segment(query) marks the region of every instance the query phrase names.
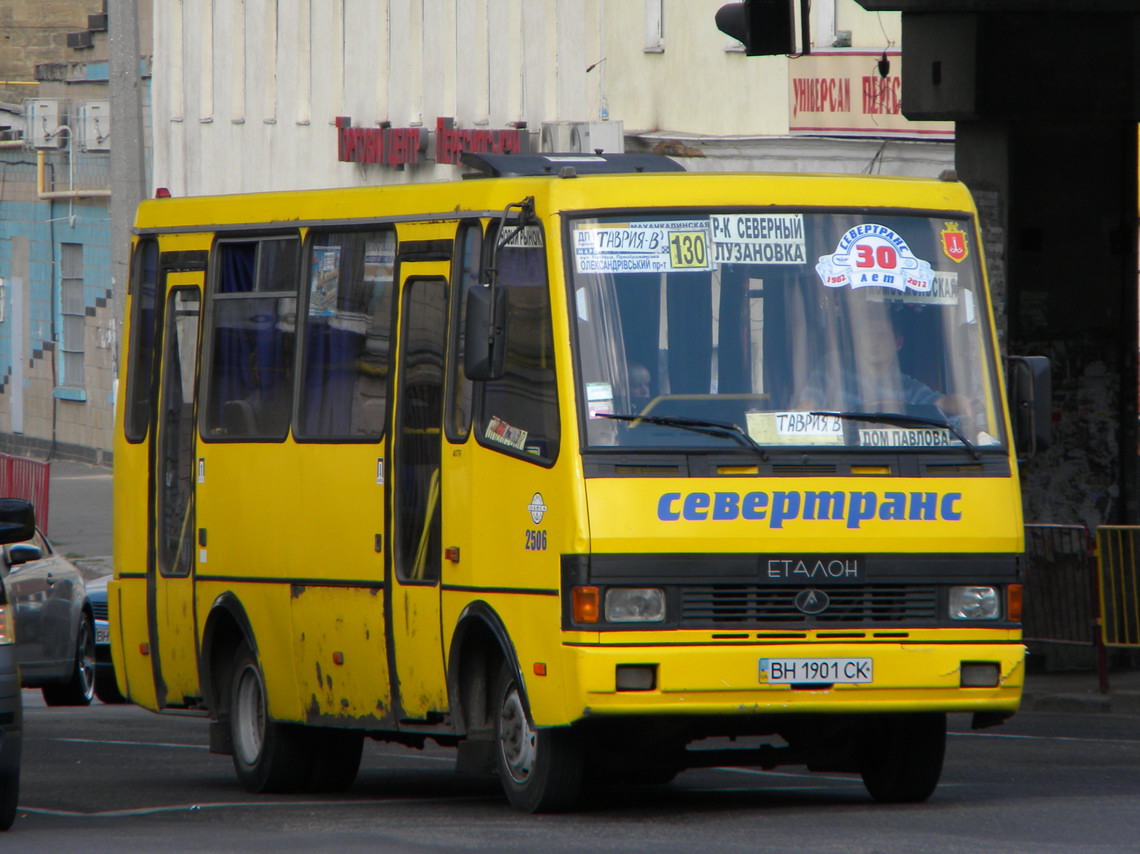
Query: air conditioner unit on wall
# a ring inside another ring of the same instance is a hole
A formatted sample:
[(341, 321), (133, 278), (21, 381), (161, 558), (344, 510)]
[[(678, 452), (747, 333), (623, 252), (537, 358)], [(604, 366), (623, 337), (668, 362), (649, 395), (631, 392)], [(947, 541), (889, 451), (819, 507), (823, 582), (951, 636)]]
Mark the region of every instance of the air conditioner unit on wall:
[(71, 132), (67, 127), (68, 99), (39, 98), (39, 99), (24, 99), (24, 111), (26, 124), (25, 137), (26, 144), (33, 148), (57, 148), (66, 146), (68, 142), (67, 136)]
[(568, 121), (566, 122), (544, 122), (542, 126), (541, 139), (541, 152), (570, 152), (591, 153), (598, 149), (608, 153), (624, 153), (624, 136), (623, 121), (590, 122)]
[(108, 151), (110, 147), (110, 106), (107, 100), (93, 100), (79, 103), (76, 107), (75, 129), (80, 148), (85, 151)]

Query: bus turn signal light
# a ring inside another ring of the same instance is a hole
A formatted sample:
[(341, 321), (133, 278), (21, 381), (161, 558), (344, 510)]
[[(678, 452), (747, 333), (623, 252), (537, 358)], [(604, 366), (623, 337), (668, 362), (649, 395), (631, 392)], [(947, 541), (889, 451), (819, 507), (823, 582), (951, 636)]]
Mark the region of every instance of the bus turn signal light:
[(1023, 585), (1019, 584), (1010, 584), (1007, 589), (1007, 615), (1010, 620), (1020, 622), (1022, 618)]
[(597, 624), (599, 617), (599, 605), (600, 601), (599, 588), (595, 586), (582, 586), (572, 588), (572, 605), (574, 622), (586, 624)]

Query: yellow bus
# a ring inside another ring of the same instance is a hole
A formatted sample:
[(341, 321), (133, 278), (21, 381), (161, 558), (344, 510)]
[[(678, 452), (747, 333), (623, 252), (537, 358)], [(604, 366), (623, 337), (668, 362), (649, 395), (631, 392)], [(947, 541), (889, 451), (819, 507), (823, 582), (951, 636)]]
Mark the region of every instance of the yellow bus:
[[(209, 720), (211, 750), (231, 756), (239, 780), (252, 792), (346, 789), (356, 777), (364, 738), (457, 746), (459, 770), (497, 773), (511, 805), (527, 811), (569, 810), (590, 781), (665, 782), (687, 767), (799, 765), (860, 775), (879, 801), (924, 801), (936, 787), (943, 762), (947, 713), (973, 713), (976, 726), (999, 723), (1018, 709), (1024, 673), (1020, 621), (1023, 534), (1016, 459), (972, 198), (958, 181), (829, 176), (690, 173), (657, 155), (466, 155), (467, 180), (433, 184), (149, 200), (137, 212), (114, 466), (115, 569), (109, 592), (114, 666), (122, 693), (146, 709), (196, 711)], [(1030, 370), (1022, 398), (1046, 399)]]

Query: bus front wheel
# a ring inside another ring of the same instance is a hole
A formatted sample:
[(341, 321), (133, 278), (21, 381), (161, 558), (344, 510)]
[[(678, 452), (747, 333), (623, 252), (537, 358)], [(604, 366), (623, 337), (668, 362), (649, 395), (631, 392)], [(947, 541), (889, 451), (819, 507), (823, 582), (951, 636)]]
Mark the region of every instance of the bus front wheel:
[(869, 724), (862, 736), (861, 775), (867, 790), (878, 801), (888, 803), (919, 803), (928, 799), (937, 787), (941, 775), (946, 743), (946, 713), (913, 713), (881, 716)]
[(576, 804), (582, 785), (584, 760), (578, 732), (571, 727), (540, 729), (533, 725), (520, 684), (511, 667), (504, 662), (497, 679), (494, 696), (497, 771), (507, 797), (513, 807), (526, 812), (558, 812), (572, 809)]
[(303, 788), (312, 767), (312, 741), (299, 725), (276, 722), (269, 717), (264, 678), (256, 657), (248, 645), (243, 643), (236, 652), (230, 696), (229, 722), (233, 748), (233, 762), (237, 776), (248, 791), (256, 793), (277, 793), (294, 792)]

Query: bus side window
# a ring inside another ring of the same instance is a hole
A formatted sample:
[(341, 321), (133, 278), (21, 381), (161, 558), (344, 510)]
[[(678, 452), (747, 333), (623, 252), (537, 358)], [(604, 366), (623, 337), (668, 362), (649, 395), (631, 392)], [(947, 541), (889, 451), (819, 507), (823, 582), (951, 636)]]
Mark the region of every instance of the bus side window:
[(387, 409), (396, 234), (388, 229), (381, 231), (317, 233), (311, 239), (305, 271), (306, 301), (298, 421), (293, 430), (300, 440), (376, 441), (383, 435)]
[(208, 390), (202, 413), (203, 435), (208, 439), (283, 440), (288, 432), (292, 407), (294, 354), (296, 333), (296, 287), (299, 241), (295, 238), (267, 238), (260, 240), (221, 242), (217, 248), (216, 278), (212, 295)]
[(551, 310), (543, 243), (540, 238), (537, 244), (524, 242), (503, 247), (499, 250), (497, 287), (503, 288), (507, 296), (505, 372), (501, 379), (482, 382), (482, 393), (476, 421), (480, 443), (496, 450), (549, 464), (557, 457), (560, 438)]
[(132, 310), (127, 397), (125, 408), (124, 429), (127, 440), (133, 443), (140, 442), (146, 437), (151, 414), (156, 350), (157, 323), (159, 316), (158, 243), (152, 239), (144, 239), (139, 243), (133, 259), (131, 272)]
[(476, 222), (462, 226), (459, 233), (458, 250), (454, 257), (451, 317), (451, 345), (449, 349), (449, 385), (447, 394), (445, 424), (447, 436), (452, 442), (464, 442), (470, 433), (472, 412), (473, 382), (466, 377), (463, 369), (465, 346), (466, 296), (470, 289), (479, 284), (482, 273), (482, 251), (483, 235), (481, 223)]

